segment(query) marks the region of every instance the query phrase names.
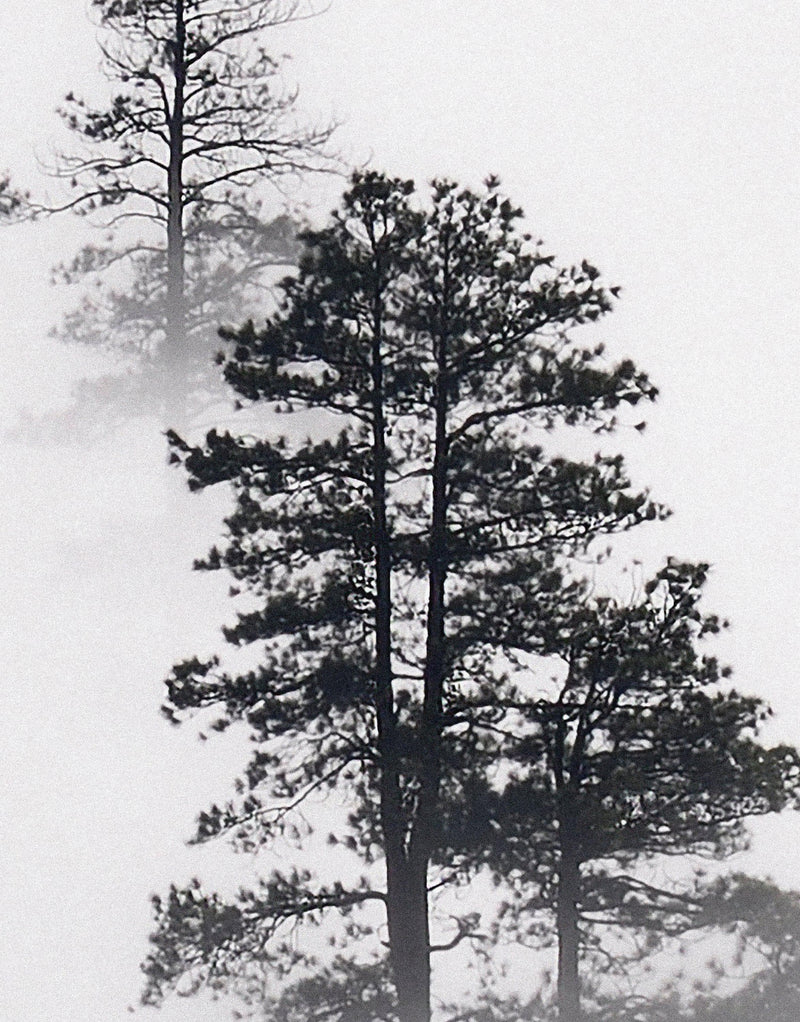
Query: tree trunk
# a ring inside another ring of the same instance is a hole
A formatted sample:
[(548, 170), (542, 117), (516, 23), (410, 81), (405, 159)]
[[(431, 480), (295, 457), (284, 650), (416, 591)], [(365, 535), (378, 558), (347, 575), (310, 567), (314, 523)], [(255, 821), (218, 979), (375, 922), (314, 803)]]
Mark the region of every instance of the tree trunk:
[(398, 869), (387, 858), (387, 917), (391, 957), (398, 1002), (398, 1014), (401, 1022), (430, 1022), (430, 943), (428, 913), (427, 868), (422, 873), (406, 860)]
[(560, 841), (560, 859), (558, 875), (557, 928), (558, 946), (558, 968), (557, 985), (559, 1022), (581, 1022), (579, 959), (580, 940), (578, 907), (580, 896), (580, 865), (574, 842), (569, 833), (569, 823), (562, 822), (562, 833)]
[(416, 818), (409, 843), (410, 880), (407, 886), (401, 967), (409, 972), (398, 992), (406, 1001), (401, 1011), (402, 1022), (430, 1022), (430, 937), (427, 881), (430, 859), (437, 840), (440, 807), (443, 692), (446, 669), (445, 633), (445, 585), (448, 566), (447, 532), (448, 412), (448, 341), (446, 329), (442, 329), (436, 343), (437, 372), (434, 395), (435, 415), (434, 459), (432, 469), (432, 502), (428, 564), (428, 601), (423, 705), (417, 756), (420, 784)]
[(173, 384), (180, 384), (187, 370), (184, 296), (185, 286), (183, 211), (184, 98), (186, 79), (186, 30), (184, 16), (184, 0), (175, 0), (175, 33), (171, 46), (173, 62), (174, 86), (172, 109), (169, 124), (169, 155), (168, 178), (166, 323), (166, 362)]
[(410, 859), (406, 844), (406, 827), (401, 790), (401, 777), (393, 693), (392, 649), (391, 539), (387, 521), (386, 467), (387, 463), (382, 338), (382, 289), (380, 260), (376, 264), (376, 286), (372, 314), (372, 365), (373, 492), (374, 538), (376, 582), (375, 611), (376, 663), (375, 669), (376, 709), (380, 755), (380, 810), (386, 857), (387, 877), (387, 922), (390, 958), (396, 989), (401, 1022), (430, 1022), (430, 963), (427, 890), (427, 859), (417, 869)]
[(446, 429), (448, 405), (447, 361), (446, 338), (439, 339), (437, 357), (438, 367), (435, 394), (435, 444), (432, 474), (432, 504), (428, 561), (428, 599), (424, 677), (424, 691), (419, 750), (420, 792), (417, 818), (411, 843), (411, 857), (419, 870), (426, 868), (436, 841), (440, 807), (441, 765), (441, 742), (444, 682), (446, 669), (445, 634), (445, 586), (448, 564), (447, 533), (447, 434)]

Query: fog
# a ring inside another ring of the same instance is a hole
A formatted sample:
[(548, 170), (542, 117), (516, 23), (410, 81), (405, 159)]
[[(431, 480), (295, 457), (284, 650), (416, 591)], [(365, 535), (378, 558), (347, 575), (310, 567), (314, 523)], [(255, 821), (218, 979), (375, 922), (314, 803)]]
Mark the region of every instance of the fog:
[[(301, 107), (313, 117), (341, 121), (335, 143), (347, 162), (425, 180), (442, 174), (476, 186), (491, 171), (525, 210), (530, 229), (564, 260), (589, 258), (624, 289), (616, 311), (592, 332), (616, 355), (632, 355), (662, 390), (643, 436), (631, 430), (618, 437), (636, 481), (675, 510), (671, 520), (620, 543), (621, 554), (655, 567), (667, 552), (714, 564), (707, 605), (733, 621), (716, 651), (734, 666), (737, 685), (766, 697), (777, 711), (767, 737), (800, 741), (800, 702), (797, 697), (800, 458), (796, 367), (800, 317), (799, 10), (793, 0), (714, 0), (676, 5), (626, 0), (496, 0), (492, 4), (443, 0), (335, 0), (320, 17), (276, 30), (267, 46), (293, 55), (288, 74), (300, 84)], [(202, 743), (192, 729), (174, 730), (159, 715), (161, 681), (176, 659), (215, 648), (218, 625), (228, 614), (225, 580), (191, 573), (191, 563), (216, 536), (225, 496), (190, 497), (167, 464), (162, 424), (147, 415), (70, 435), (65, 417), (74, 384), (110, 368), (101, 355), (57, 345), (47, 334), (71, 297), (49, 285), (49, 267), (77, 250), (85, 229), (66, 218), (1, 229), (3, 373), (0, 377), (2, 626), (0, 841), (0, 1018), (15, 1022), (117, 1022), (137, 1000), (150, 920), (149, 895), (202, 870), (224, 884), (256, 869), (220, 848), (186, 848), (196, 811), (225, 794), (242, 756), (242, 736), (235, 731)], [(0, 159), (19, 184), (39, 193), (53, 186), (41, 178), (36, 163), (65, 138), (53, 111), (66, 91), (98, 89), (96, 37), (82, 0), (7, 0), (0, 16), (0, 122), (4, 128)], [(747, 865), (788, 885), (796, 881), (797, 820), (763, 821)], [(344, 182), (334, 176), (296, 186), (313, 219), (331, 208)], [(190, 1001), (167, 1005), (161, 1016), (167, 1021), (227, 1018), (221, 1007)]]

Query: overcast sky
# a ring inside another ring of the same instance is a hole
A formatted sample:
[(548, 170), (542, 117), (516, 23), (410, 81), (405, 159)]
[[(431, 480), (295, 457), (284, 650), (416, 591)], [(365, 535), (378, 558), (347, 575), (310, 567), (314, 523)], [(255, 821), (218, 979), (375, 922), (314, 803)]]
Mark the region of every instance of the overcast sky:
[[(669, 523), (625, 542), (626, 553), (654, 566), (665, 553), (710, 560), (715, 565), (707, 604), (733, 621), (719, 652), (734, 665), (739, 686), (764, 694), (777, 710), (772, 735), (800, 741), (800, 698), (797, 693), (800, 468), (798, 378), (800, 227), (800, 9), (794, 0), (334, 0), (324, 16), (274, 33), (267, 45), (294, 54), (290, 69), (310, 117), (339, 119), (338, 147), (350, 161), (425, 180), (443, 174), (474, 185), (493, 171), (525, 211), (531, 230), (564, 260), (588, 258), (624, 289), (617, 310), (596, 332), (617, 355), (632, 354), (662, 389), (647, 432), (622, 437), (635, 480), (676, 511)], [(221, 504), (213, 495), (190, 502), (164, 470), (163, 443), (154, 424), (138, 423), (88, 443), (25, 434), (24, 417), (66, 404), (72, 383), (98, 362), (46, 338), (62, 300), (47, 287), (47, 269), (78, 245), (74, 224), (6, 229), (0, 236), (2, 314), (0, 564), (3, 572), (0, 793), (0, 1022), (121, 1022), (139, 990), (137, 971), (149, 926), (148, 894), (207, 866), (224, 878), (229, 855), (183, 848), (194, 814), (208, 799), (224, 797), (240, 753), (236, 735), (203, 743), (159, 719), (160, 681), (174, 660), (211, 647), (224, 610), (223, 580), (193, 577), (187, 568), (213, 538)], [(95, 87), (98, 55), (84, 0), (4, 0), (0, 16), (0, 160), (26, 185), (39, 190), (34, 154), (45, 156), (60, 132), (53, 110), (65, 92)], [(788, 884), (796, 875), (797, 825), (789, 821), (765, 828), (752, 861)], [(212, 1020), (214, 1009), (190, 1002), (165, 1009), (164, 1020)], [(337, 185), (332, 180), (305, 193), (320, 211), (333, 205)]]

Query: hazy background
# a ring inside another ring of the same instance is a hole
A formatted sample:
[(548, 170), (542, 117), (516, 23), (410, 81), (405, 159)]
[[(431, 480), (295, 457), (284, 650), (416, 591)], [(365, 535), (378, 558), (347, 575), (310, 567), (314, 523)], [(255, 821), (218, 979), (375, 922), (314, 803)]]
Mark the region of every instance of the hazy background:
[[(663, 393), (646, 433), (621, 436), (635, 479), (676, 510), (670, 523), (627, 540), (624, 551), (654, 566), (665, 553), (710, 560), (715, 566), (707, 604), (734, 624), (717, 649), (736, 669), (737, 685), (767, 696), (777, 711), (770, 735), (800, 742), (800, 698), (797, 693), (800, 465), (797, 353), (800, 318), (800, 70), (800, 9), (794, 0), (459, 0), (334, 0), (322, 17), (273, 32), (268, 47), (294, 55), (287, 74), (301, 85), (301, 105), (311, 117), (342, 119), (337, 145), (348, 161), (423, 180), (447, 174), (473, 186), (495, 171), (537, 235), (563, 260), (589, 258), (624, 289), (617, 311), (592, 333), (647, 368)], [(253, 863), (233, 864), (225, 849), (185, 849), (195, 811), (226, 792), (242, 752), (236, 732), (204, 743), (159, 719), (160, 681), (175, 659), (212, 648), (225, 610), (225, 580), (191, 575), (189, 566), (214, 537), (223, 501), (212, 494), (190, 500), (166, 468), (158, 423), (143, 419), (89, 440), (47, 434), (30, 420), (67, 405), (74, 381), (103, 368), (99, 357), (58, 347), (46, 335), (66, 297), (48, 287), (48, 268), (79, 247), (79, 225), (68, 220), (0, 230), (2, 365), (0, 376), (0, 565), (2, 572), (0, 715), (0, 1021), (9, 1022), (121, 1022), (139, 990), (138, 963), (146, 951), (150, 893), (203, 870), (222, 882)], [(97, 87), (98, 50), (83, 0), (5, 0), (0, 15), (0, 158), (21, 184), (42, 193), (34, 156), (65, 140), (53, 111), (66, 91), (90, 92)], [(787, 885), (796, 879), (800, 826), (789, 820), (763, 824), (750, 861)], [(302, 192), (320, 214), (333, 205), (342, 182), (328, 179)], [(215, 1019), (215, 1008), (191, 1001), (168, 1005), (164, 1020)]]

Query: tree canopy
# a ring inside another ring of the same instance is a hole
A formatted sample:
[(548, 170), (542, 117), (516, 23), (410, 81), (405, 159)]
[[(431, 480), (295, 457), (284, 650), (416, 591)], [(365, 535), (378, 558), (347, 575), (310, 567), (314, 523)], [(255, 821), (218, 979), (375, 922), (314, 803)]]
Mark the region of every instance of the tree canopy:
[[(548, 450), (547, 436), (570, 427), (609, 432), (621, 410), (653, 399), (656, 389), (632, 361), (609, 362), (601, 347), (581, 344), (576, 334), (610, 310), (614, 294), (591, 263), (564, 268), (520, 227), (521, 212), (501, 194), (494, 178), (479, 192), (440, 180), (422, 203), (412, 183), (369, 172), (357, 175), (326, 229), (307, 233), (298, 275), (283, 282), (281, 306), (261, 330), (250, 324), (230, 333), (223, 374), (244, 402), (266, 402), (276, 411), (275, 432), (261, 437), (211, 431), (200, 446), (170, 434), (174, 459), (184, 465), (193, 489), (229, 483), (235, 498), (224, 538), (197, 567), (230, 572), (239, 608), (224, 638), (247, 654), (196, 658), (177, 664), (167, 682), (166, 714), (175, 722), (200, 711), (220, 730), (244, 720), (253, 738), (253, 754), (231, 800), (199, 814), (196, 840), (227, 835), (236, 847), (255, 850), (282, 840), (315, 841), (307, 819), (321, 794), (336, 792), (348, 810), (328, 828), (331, 844), (352, 854), (353, 865), (341, 871), (339, 857), (268, 873), (261, 886), (230, 902), (193, 884), (158, 900), (145, 999), (155, 1004), (174, 984), (224, 986), (273, 968), (281, 1017), (325, 988), (328, 1018), (360, 1017), (342, 992), (360, 975), (366, 1016), (425, 1022), (431, 1017), (431, 956), (482, 938), (480, 904), (447, 898), (483, 870), (510, 870), (533, 902), (555, 889), (559, 905), (584, 913), (602, 903), (633, 910), (634, 881), (580, 871), (588, 862), (685, 846), (721, 847), (738, 835), (741, 817), (785, 804), (795, 766), (788, 752), (765, 753), (749, 737), (761, 711), (759, 701), (707, 693), (720, 679), (718, 666), (694, 648), (719, 623), (696, 609), (705, 568), (671, 561), (634, 606), (591, 597), (577, 579), (577, 563), (610, 535), (665, 516), (664, 509), (631, 487), (620, 455), (575, 461)], [(297, 921), (342, 917), (332, 939), (339, 955), (317, 962), (281, 937)], [(535, 668), (561, 658), (567, 673), (548, 689)], [(580, 1012), (577, 983), (561, 990), (564, 1019)], [(317, 977), (291, 983), (292, 967), (312, 966)]]
[[(521, 581), (512, 600), (498, 606), (472, 594), (468, 612), (480, 637), (505, 634), (509, 658), (515, 656), (522, 692), (515, 701), (520, 717), (515, 744), (506, 744), (506, 755), (515, 762), (502, 791), (473, 792), (472, 810), (457, 817), (466, 844), (472, 837), (477, 854), (488, 854), (499, 877), (512, 879), (513, 896), (507, 906), (507, 923), (527, 937), (542, 932), (559, 944), (558, 984), (562, 1018), (581, 1018), (579, 961), (604, 954), (605, 970), (627, 968), (620, 944), (608, 958), (609, 929), (645, 936), (638, 953), (651, 953), (660, 940), (697, 927), (707, 910), (705, 893), (684, 875), (680, 883), (653, 882), (640, 865), (673, 855), (725, 858), (747, 845), (746, 820), (795, 805), (800, 783), (800, 756), (790, 746), (763, 747), (756, 735), (770, 712), (760, 699), (739, 694), (725, 683), (730, 672), (698, 647), (725, 624), (699, 606), (709, 565), (669, 561), (645, 586), (640, 598), (626, 602), (590, 595), (581, 582), (562, 589), (559, 604), (540, 609), (534, 587)], [(542, 909), (555, 916), (555, 925), (540, 919)]]
[(231, 321), (255, 302), (264, 302), (265, 269), (292, 264), (297, 254), (294, 225), (284, 212), (266, 217), (264, 183), (280, 188), (282, 179), (324, 165), (322, 150), (332, 128), (304, 125), (296, 113), (296, 93), (282, 83), (280, 63), (262, 47), (263, 33), (303, 14), (298, 0), (93, 0), (92, 9), (99, 21), (103, 69), (113, 86), (108, 102), (96, 106), (71, 93), (66, 98), (61, 117), (83, 145), (61, 155), (51, 171), (69, 185), (71, 197), (48, 210), (71, 210), (104, 228), (103, 242), (87, 246), (58, 272), (68, 284), (89, 278), (101, 285), (88, 291), (83, 306), (65, 319), (64, 334), (69, 338), (143, 353), (159, 361), (161, 375), (181, 388), (199, 372), (208, 378), (209, 340), (220, 321)]

